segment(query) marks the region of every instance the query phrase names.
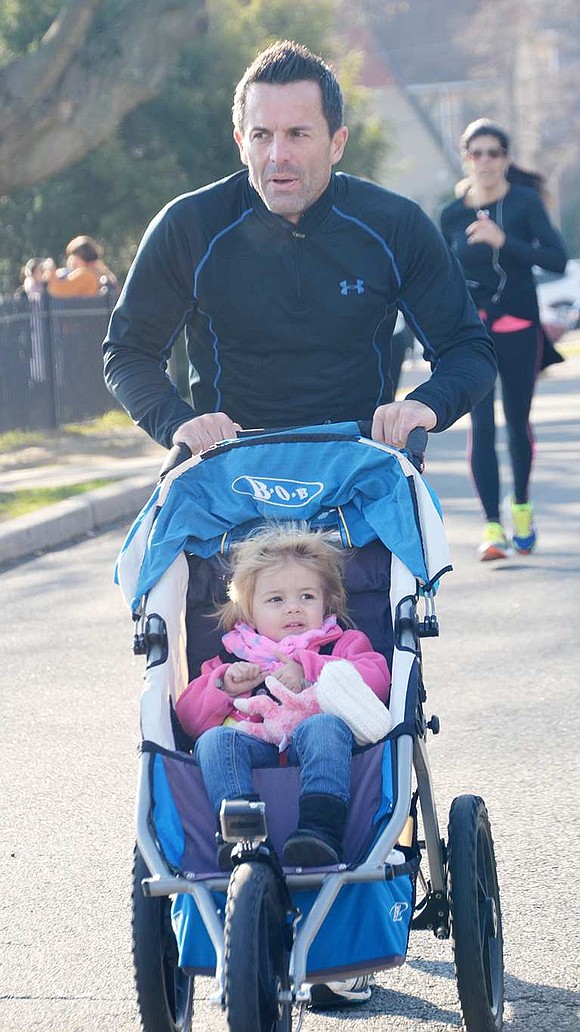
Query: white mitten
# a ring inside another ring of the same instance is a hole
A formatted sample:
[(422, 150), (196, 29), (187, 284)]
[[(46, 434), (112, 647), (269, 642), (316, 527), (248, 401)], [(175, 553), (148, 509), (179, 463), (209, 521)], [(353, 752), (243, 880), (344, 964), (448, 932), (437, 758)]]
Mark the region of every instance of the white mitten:
[(387, 735), (392, 727), (392, 717), (387, 707), (365, 682), (357, 670), (348, 660), (337, 660), (326, 663), (321, 672), (316, 685), (316, 696), (321, 710), (339, 717), (350, 727), (358, 745), (374, 744)]

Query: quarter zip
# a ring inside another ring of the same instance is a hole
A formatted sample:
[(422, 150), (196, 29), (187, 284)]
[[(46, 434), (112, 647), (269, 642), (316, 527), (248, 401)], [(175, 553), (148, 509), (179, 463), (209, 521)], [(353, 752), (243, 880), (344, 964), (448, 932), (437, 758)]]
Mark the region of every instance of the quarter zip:
[(301, 244), (300, 242), (306, 239), (306, 233), (300, 232), (298, 229), (294, 228), (290, 231), (295, 242), (294, 247), (295, 274), (296, 284), (296, 292), (298, 304), (302, 304), (304, 300), (304, 296), (301, 271), (301, 257), (300, 252)]

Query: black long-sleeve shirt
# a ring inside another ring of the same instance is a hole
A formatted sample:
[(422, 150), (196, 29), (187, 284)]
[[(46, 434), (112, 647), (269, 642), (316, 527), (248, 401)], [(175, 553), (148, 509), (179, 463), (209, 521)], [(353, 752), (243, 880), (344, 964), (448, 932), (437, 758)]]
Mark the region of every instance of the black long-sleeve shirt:
[(461, 198), (446, 206), (441, 213), (441, 231), (464, 270), (468, 286), (477, 306), (493, 317), (507, 314), (538, 323), (539, 318), (536, 292), (532, 271), (534, 265), (555, 272), (564, 272), (567, 259), (565, 245), (558, 231), (552, 226), (539, 194), (535, 189), (517, 184), (511, 184), (506, 195), (486, 208), (490, 217), (506, 234), (505, 244), (496, 252), (487, 244), (468, 244), (465, 231), (468, 225), (476, 220), (476, 211)]
[[(497, 372), (493, 350), (465, 286), (461, 271), (438, 231), (415, 203), (365, 181), (340, 173), (332, 175), (328, 188), (296, 225), (268, 211), (244, 171), (172, 201), (149, 225), (112, 316), (104, 346), (106, 383), (136, 421), (157, 441), (169, 447), (175, 429), (195, 414), (222, 410), (245, 428), (281, 426), (370, 418), (378, 405), (391, 397), (388, 376), (389, 346), (398, 306), (421, 343), (433, 370), (431, 378), (408, 396), (429, 406), (437, 414), (437, 430), (443, 430), (468, 411), (491, 388)], [(183, 326), (192, 370), (192, 409), (177, 393), (164, 372), (166, 360)]]

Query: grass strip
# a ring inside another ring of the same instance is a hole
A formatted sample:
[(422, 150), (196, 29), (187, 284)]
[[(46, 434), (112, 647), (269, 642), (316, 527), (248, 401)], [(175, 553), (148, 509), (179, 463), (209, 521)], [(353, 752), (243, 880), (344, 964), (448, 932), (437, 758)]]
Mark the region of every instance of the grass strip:
[(114, 478), (102, 478), (80, 483), (40, 488), (29, 488), (11, 492), (0, 492), (0, 522), (35, 511), (43, 507), (60, 501), (67, 498), (83, 494), (87, 492), (107, 485), (114, 482)]
[(58, 430), (44, 431), (11, 430), (0, 434), (0, 453), (10, 452), (20, 448), (39, 446), (50, 442), (73, 440), (79, 437), (96, 437), (126, 430), (134, 425), (131, 419), (125, 412), (118, 410), (110, 410), (101, 416), (84, 422), (66, 424)]

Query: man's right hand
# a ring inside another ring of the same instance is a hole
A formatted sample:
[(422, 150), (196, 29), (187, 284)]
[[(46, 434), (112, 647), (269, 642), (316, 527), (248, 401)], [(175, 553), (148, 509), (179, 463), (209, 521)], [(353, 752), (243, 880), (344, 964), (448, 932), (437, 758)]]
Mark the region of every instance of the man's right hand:
[(182, 424), (175, 432), (173, 436), (173, 444), (185, 444), (191, 451), (195, 455), (210, 448), (215, 444), (227, 439), (234, 439), (241, 428), (239, 424), (233, 422), (226, 413), (216, 412), (197, 416)]
[(433, 429), (437, 423), (437, 417), (434, 411), (424, 404), (411, 399), (404, 399), (403, 401), (390, 403), (379, 406), (375, 411), (372, 424), (371, 436), (373, 440), (392, 446), (399, 449), (405, 447), (409, 433), (417, 427), (423, 427), (427, 430)]

